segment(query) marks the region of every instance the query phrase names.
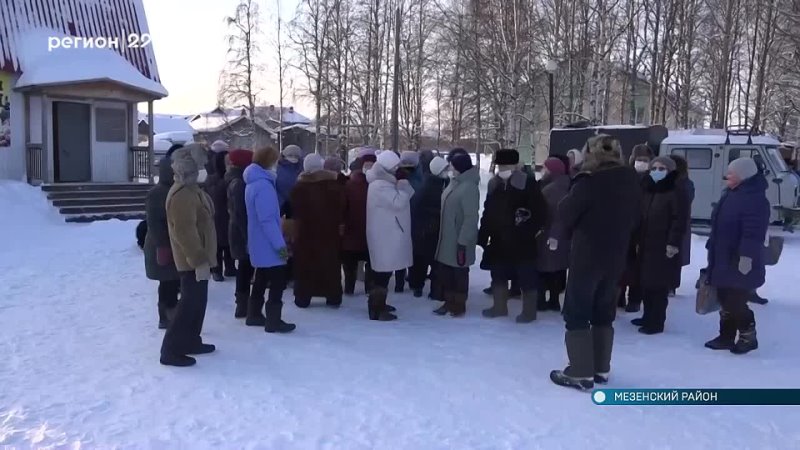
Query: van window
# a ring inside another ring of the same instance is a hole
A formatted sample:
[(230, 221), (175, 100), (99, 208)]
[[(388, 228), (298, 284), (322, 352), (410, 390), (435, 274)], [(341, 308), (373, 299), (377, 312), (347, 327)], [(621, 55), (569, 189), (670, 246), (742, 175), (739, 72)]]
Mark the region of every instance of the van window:
[(767, 146), (766, 149), (768, 158), (772, 166), (775, 167), (778, 172), (788, 172), (789, 169), (784, 160), (777, 146)]
[(687, 162), (689, 170), (701, 170), (710, 169), (712, 166), (712, 150), (709, 148), (673, 148), (671, 154), (683, 157)]
[(768, 168), (761, 151), (757, 149), (743, 148), (730, 148), (728, 155), (728, 164), (733, 161), (740, 158), (749, 158), (753, 159), (756, 163), (760, 172), (765, 173), (766, 169)]

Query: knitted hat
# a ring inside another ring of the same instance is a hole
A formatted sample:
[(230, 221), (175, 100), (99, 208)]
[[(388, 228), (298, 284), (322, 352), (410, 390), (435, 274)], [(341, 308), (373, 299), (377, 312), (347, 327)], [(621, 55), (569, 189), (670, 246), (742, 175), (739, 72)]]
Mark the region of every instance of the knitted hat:
[(337, 172), (344, 170), (345, 164), (340, 158), (334, 156), (330, 156), (325, 158), (323, 165), (324, 170), (332, 171)]
[(304, 158), (303, 163), (303, 170), (306, 172), (313, 172), (318, 171), (323, 169), (324, 165), (324, 159), (319, 154), (315, 153), (310, 153)]
[(211, 144), (211, 150), (216, 153), (222, 152), (224, 151), (228, 151), (229, 147), (228, 144), (221, 140), (217, 140)]
[(445, 170), (446, 170), (449, 164), (445, 159), (437, 155), (429, 164), (430, 170), (432, 175), (438, 176)]
[(253, 153), (252, 151), (244, 149), (236, 149), (228, 152), (228, 157), (230, 161), (233, 166), (241, 168), (245, 168), (252, 163)]
[(517, 150), (511, 149), (498, 149), (495, 154), (495, 161), (494, 161), (496, 165), (517, 165), (519, 162), (519, 158), (520, 156)]
[(393, 172), (398, 166), (400, 162), (400, 158), (395, 152), (391, 151), (382, 151), (377, 158), (377, 164), (384, 168), (388, 172)]
[(754, 176), (758, 173), (758, 167), (756, 163), (752, 158), (743, 157), (734, 160), (728, 165), (728, 170), (735, 173), (742, 181), (746, 180)]
[(450, 163), (453, 168), (459, 173), (463, 173), (467, 171), (473, 167), (472, 159), (469, 155), (465, 154), (457, 154), (452, 158)]
[(302, 157), (302, 150), (299, 146), (295, 145), (288, 145), (283, 149), (282, 154), (285, 158), (291, 157), (295, 157), (299, 159)]
[(419, 156), (418, 152), (414, 151), (403, 151), (400, 156), (400, 166), (405, 167), (415, 167), (419, 165)]
[(547, 169), (550, 174), (558, 176), (566, 174), (566, 168), (562, 160), (558, 158), (554, 157), (549, 157), (544, 163), (544, 165)]
[(468, 154), (468, 153), (465, 149), (461, 148), (455, 148), (451, 150), (450, 151), (447, 156), (446, 159), (448, 162), (452, 161), (453, 157), (459, 154), (469, 155)]
[(655, 163), (659, 163), (667, 168), (669, 172), (673, 172), (676, 168), (676, 164), (674, 160), (673, 160), (667, 156), (659, 156), (654, 159), (651, 163), (651, 168)]
[(370, 156), (374, 158), (376, 158), (376, 153), (375, 149), (366, 147), (361, 147), (358, 152), (357, 157), (362, 159), (366, 156)]

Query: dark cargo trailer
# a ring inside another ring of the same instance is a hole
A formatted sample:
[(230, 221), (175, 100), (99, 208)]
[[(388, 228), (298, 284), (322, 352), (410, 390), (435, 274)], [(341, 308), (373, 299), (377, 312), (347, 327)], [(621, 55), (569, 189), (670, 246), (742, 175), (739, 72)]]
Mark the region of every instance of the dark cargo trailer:
[(571, 149), (577, 149), (582, 150), (588, 139), (599, 134), (607, 134), (617, 138), (621, 144), (623, 152), (623, 159), (627, 161), (634, 146), (643, 143), (647, 143), (656, 155), (658, 154), (660, 143), (669, 135), (666, 127), (658, 125), (650, 126), (628, 126), (624, 125), (594, 126), (578, 126), (552, 129), (550, 133), (550, 155), (565, 155)]

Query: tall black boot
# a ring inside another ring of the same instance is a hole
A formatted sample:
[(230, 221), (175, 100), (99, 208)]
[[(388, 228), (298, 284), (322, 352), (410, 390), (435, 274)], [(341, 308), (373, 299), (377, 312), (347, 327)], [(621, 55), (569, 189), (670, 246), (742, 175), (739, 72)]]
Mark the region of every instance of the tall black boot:
[(738, 323), (739, 338), (731, 350), (732, 353), (737, 354), (744, 354), (749, 352), (758, 348), (758, 344), (754, 316), (751, 310), (747, 309), (745, 317)]
[(593, 340), (594, 370), (594, 382), (600, 384), (606, 384), (608, 381), (611, 367), (610, 366), (611, 356), (613, 347), (614, 333), (614, 327), (610, 326), (594, 327), (591, 328)]
[(516, 279), (512, 280), (511, 280), (509, 292), (509, 298), (521, 298), (522, 294), (521, 287), (520, 289), (519, 284)]
[(405, 289), (406, 275), (406, 269), (402, 269), (394, 272), (395, 278), (395, 286), (394, 293), (403, 293)]
[(522, 292), (522, 312), (517, 316), (516, 321), (518, 323), (531, 323), (537, 319), (537, 291), (529, 290)]
[[(170, 323), (171, 315), (168, 308), (166, 306), (159, 304), (158, 307), (158, 312), (159, 318), (158, 329), (164, 329), (164, 330), (168, 328)], [(174, 308), (173, 313), (174, 315)]]
[(594, 362), (594, 349), (593, 336), (591, 330), (580, 330), (566, 331), (565, 336), (565, 341), (569, 364), (564, 370), (557, 370), (551, 371), (550, 376), (551, 381), (556, 384), (562, 386), (575, 388), (581, 390), (591, 390), (594, 386), (594, 377), (595, 373)]
[(539, 287), (537, 291), (537, 309), (540, 311), (545, 311), (548, 309), (547, 298), (546, 299), (547, 292), (545, 287)]
[(353, 270), (349, 267), (343, 268), (344, 278), (344, 294), (349, 296), (354, 295), (357, 278), (357, 265), (355, 270)]
[(283, 304), (275, 302), (273, 304), (268, 302), (265, 306), (266, 318), (265, 331), (268, 333), (288, 333), (296, 329), (296, 325), (289, 323), (283, 321), (281, 317)]
[(247, 311), (249, 295), (246, 293), (235, 293), (235, 312), (234, 317), (238, 319), (247, 317)]
[(493, 306), (482, 311), (482, 316), (489, 318), (494, 318), (508, 315), (508, 308), (509, 290), (507, 282), (501, 282), (493, 284)]
[(724, 310), (720, 310), (719, 335), (715, 338), (705, 343), (705, 347), (714, 350), (730, 350), (734, 347), (737, 330), (735, 322), (731, 314)]
[(388, 293), (386, 289), (381, 287), (374, 287), (370, 292), (368, 298), (368, 311), (370, 320), (383, 321), (392, 321), (397, 319), (397, 316), (391, 313), (387, 308), (386, 301)]
[(248, 300), (247, 308), (246, 325), (249, 326), (255, 326), (264, 327), (266, 324), (266, 319), (262, 312), (264, 305), (264, 301), (263, 297), (257, 297), (252, 294)]

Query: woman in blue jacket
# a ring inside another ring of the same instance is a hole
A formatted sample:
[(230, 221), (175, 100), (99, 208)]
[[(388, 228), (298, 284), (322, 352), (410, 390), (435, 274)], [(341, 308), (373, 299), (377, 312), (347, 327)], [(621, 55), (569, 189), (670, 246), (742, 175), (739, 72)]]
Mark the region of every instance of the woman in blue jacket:
[[(245, 201), (247, 213), (247, 243), (251, 264), (256, 270), (255, 279), (248, 305), (246, 322), (247, 326), (264, 326), (266, 332), (288, 333), (295, 329), (295, 325), (284, 322), (281, 318), (283, 292), (286, 287), (286, 262), (288, 258), (288, 250), (281, 230), (280, 219), (281, 215), (276, 187), (276, 175), (274, 170), (280, 154), (274, 148), (266, 147), (256, 151), (253, 156), (253, 163), (245, 169), (243, 177), (246, 184), (245, 193)], [(267, 285), (269, 285), (269, 294), (265, 306), (264, 299)], [(266, 317), (261, 313), (262, 305), (265, 309)]]
[[(720, 335), (704, 345), (715, 350), (729, 350), (736, 354), (743, 354), (758, 348), (754, 315), (747, 303), (753, 292), (765, 283), (764, 245), (770, 214), (770, 205), (765, 193), (768, 187), (766, 179), (759, 172), (755, 161), (750, 158), (739, 158), (730, 163), (725, 179), (727, 187), (712, 215), (712, 230), (706, 245), (708, 252), (707, 284), (716, 287), (720, 308)], [(735, 341), (737, 330), (740, 338)]]

